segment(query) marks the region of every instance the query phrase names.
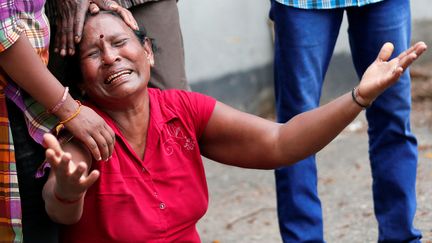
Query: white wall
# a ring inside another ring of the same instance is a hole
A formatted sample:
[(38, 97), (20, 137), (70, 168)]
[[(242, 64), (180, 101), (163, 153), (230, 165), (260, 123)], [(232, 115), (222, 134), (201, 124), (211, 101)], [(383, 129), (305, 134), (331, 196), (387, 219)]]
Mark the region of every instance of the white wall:
[(178, 4), (184, 41), (186, 60), (186, 69), (189, 83), (193, 83), (199, 81), (217, 78), (225, 74), (244, 71), (270, 63), (272, 60), (272, 48), (271, 33), (268, 24), (268, 13), (270, 4), (268, 0), (180, 0)]
[[(228, 74), (246, 71), (271, 63), (273, 55), (271, 33), (268, 23), (269, 0), (180, 0), (178, 4), (179, 8), (184, 41), (186, 60), (186, 69), (189, 82), (193, 83), (218, 78)], [(432, 21), (432, 0), (411, 0), (413, 27), (413, 38), (417, 37), (423, 40), (425, 35), (423, 30), (416, 26), (416, 21)], [(349, 54), (349, 49), (346, 18), (344, 18), (335, 50), (335, 55), (342, 54)], [(430, 38), (426, 36), (426, 44), (432, 45)], [(423, 34), (418, 37), (419, 31)]]

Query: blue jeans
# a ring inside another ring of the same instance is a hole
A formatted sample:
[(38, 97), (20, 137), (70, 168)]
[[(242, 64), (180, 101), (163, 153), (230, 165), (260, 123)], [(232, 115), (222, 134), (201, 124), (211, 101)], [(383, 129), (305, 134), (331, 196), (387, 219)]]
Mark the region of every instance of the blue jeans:
[[(395, 47), (394, 56), (408, 48), (410, 41), (410, 11), (409, 0), (389, 0), (364, 6), (324, 10), (307, 10), (288, 7), (271, 0), (270, 17), (275, 21), (275, 58), (274, 63), (277, 118), (279, 122), (285, 122), (297, 114), (318, 107), (323, 82), (338, 35), (344, 11), (347, 13), (349, 25), (348, 33), (353, 62), (359, 78), (365, 70), (375, 59), (382, 45), (389, 40)], [(409, 71), (405, 71), (399, 82), (383, 93), (366, 112), (369, 128), (369, 151), (373, 180), (373, 190), (374, 208), (379, 227), (379, 242), (418, 242), (422, 234), (412, 226), (416, 208), (415, 188), (417, 161), (417, 142), (410, 130), (410, 116), (411, 104)], [(315, 157), (311, 156), (295, 165), (275, 170), (276, 178), (278, 213), (281, 234), (284, 242), (323, 242), (323, 227), (321, 206), (317, 191), (317, 175)]]

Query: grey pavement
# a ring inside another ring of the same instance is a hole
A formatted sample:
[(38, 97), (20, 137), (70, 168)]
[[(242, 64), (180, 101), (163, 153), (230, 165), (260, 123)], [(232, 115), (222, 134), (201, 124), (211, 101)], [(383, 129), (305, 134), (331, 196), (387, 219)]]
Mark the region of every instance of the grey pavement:
[[(317, 154), (317, 159), (319, 178), (319, 192), (323, 208), (325, 231), (325, 241), (330, 242), (343, 242), (360, 243), (377, 241), (377, 225), (373, 212), (373, 205), (371, 191), (371, 179), (367, 148), (366, 122), (363, 113), (329, 145)], [(206, 215), (197, 226), (201, 236), (202, 242), (224, 243), (233, 242), (281, 242), (278, 230), (277, 221), (273, 171), (252, 170), (232, 167), (206, 160), (205, 162), (209, 188), (210, 200), (209, 209)], [(413, 128), (419, 142), (419, 162), (417, 182), (417, 195), (418, 205), (415, 224), (423, 233), (423, 242), (432, 243), (432, 127), (423, 125)]]

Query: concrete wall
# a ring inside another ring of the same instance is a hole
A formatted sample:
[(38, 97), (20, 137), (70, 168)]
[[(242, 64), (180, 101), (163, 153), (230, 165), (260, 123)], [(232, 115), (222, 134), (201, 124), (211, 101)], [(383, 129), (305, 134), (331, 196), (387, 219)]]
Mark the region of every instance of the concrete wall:
[[(269, 0), (219, 0), (215, 1), (205, 0), (183, 0), (178, 3), (184, 40), (187, 76), (193, 90), (209, 94), (229, 104), (241, 109), (256, 113), (262, 113), (258, 110), (269, 110), (263, 104), (269, 101), (268, 97), (273, 96), (272, 57), (272, 41), (268, 18)], [(271, 109), (271, 104), (267, 103)]]
[[(272, 58), (273, 54), (271, 32), (268, 19), (269, 1), (265, 0), (220, 0), (216, 1), (204, 0), (182, 0), (178, 2), (185, 47), (187, 77), (193, 90), (212, 95), (220, 100), (243, 110), (263, 115), (272, 110), (273, 92)], [(333, 97), (351, 89), (358, 80), (354, 72), (352, 65), (346, 31), (348, 26), (345, 18), (325, 82), (322, 100), (325, 102)], [(432, 48), (432, 8), (430, 0), (411, 0), (413, 24), (413, 40), (424, 40)], [(423, 60), (432, 60), (432, 51), (429, 51)]]

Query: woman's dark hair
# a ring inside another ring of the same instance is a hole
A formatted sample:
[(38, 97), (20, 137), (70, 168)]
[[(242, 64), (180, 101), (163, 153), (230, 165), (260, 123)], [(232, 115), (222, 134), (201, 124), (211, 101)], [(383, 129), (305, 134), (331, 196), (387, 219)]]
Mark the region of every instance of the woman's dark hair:
[[(153, 52), (156, 52), (157, 50), (154, 39), (147, 36), (147, 33), (144, 27), (140, 27), (140, 29), (138, 30), (133, 30), (133, 31), (138, 39), (143, 45), (146, 39), (149, 39), (150, 41), (150, 42), (152, 49)], [(100, 13), (103, 13), (110, 14), (119, 18), (123, 20), (119, 14), (115, 12), (111, 11), (100, 11)], [(86, 16), (86, 20), (89, 14), (90, 16), (92, 15), (88, 13)]]
[[(80, 91), (78, 86), (82, 83), (82, 73), (80, 67), (80, 58), (79, 54), (80, 50), (79, 44), (77, 44), (75, 50), (75, 55), (66, 58), (66, 76), (65, 85), (70, 87), (71, 93), (74, 97), (79, 97), (83, 98)], [(138, 30), (133, 30), (135, 35), (140, 42), (140, 43), (144, 44), (146, 40), (150, 40), (150, 44), (153, 52), (158, 52), (157, 48), (155, 44), (155, 40), (147, 36), (146, 29), (142, 27)], [(101, 11), (97, 14), (109, 14), (114, 16), (124, 21), (118, 13), (111, 11)], [(84, 23), (90, 18), (96, 14), (92, 14), (88, 13), (86, 14)]]

